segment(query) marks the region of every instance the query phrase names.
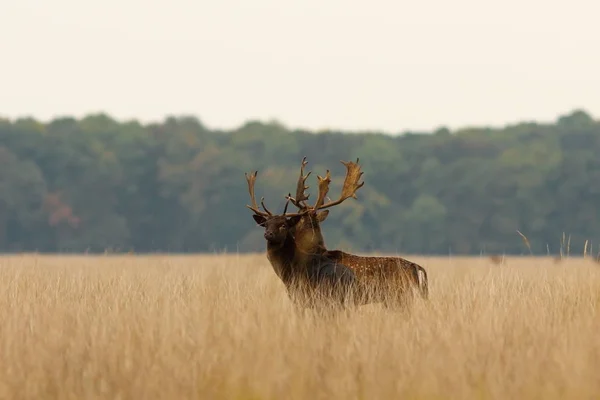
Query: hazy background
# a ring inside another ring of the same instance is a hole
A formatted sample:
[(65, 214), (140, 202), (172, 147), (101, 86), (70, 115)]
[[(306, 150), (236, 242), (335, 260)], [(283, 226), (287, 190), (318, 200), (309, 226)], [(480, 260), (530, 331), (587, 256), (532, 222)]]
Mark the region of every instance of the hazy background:
[[(597, 253), (600, 248), (600, 144), (600, 61), (597, 22), (600, 6), (592, 1), (553, 2), (533, 1), (484, 2), (467, 0), (406, 2), (296, 1), (138, 1), (24, 0), (0, 4), (0, 127), (0, 251), (131, 251), (144, 252), (265, 251), (264, 237), (244, 206), (249, 201), (243, 172), (260, 170), (256, 191), (275, 211), (283, 209), (284, 195), (293, 190), (301, 158), (308, 155), (313, 200), (317, 174), (332, 170), (331, 197), (337, 196), (345, 173), (339, 161), (360, 157), (366, 183), (355, 199), (333, 209), (323, 226), (327, 245), (347, 250), (434, 254), (514, 253), (519, 254)], [(517, 230), (530, 238), (526, 247)]]
[(195, 114), (212, 128), (235, 128), (248, 119), (278, 119), (290, 126), (312, 129), (384, 130), (390, 133), (407, 130), (429, 130), (444, 125), (454, 128), (470, 125), (501, 125), (525, 120), (550, 121), (566, 111), (581, 107), (596, 115), (600, 112), (600, 57), (596, 50), (600, 44), (597, 25), (600, 3), (580, 0), (558, 2), (510, 0), (499, 2), (467, 0), (441, 1), (390, 1), (306, 0), (300, 1), (258, 0), (248, 1), (118, 0), (89, 1), (73, 0), (19, 0), (0, 4), (0, 50), (2, 55), (0, 105), (0, 114), (9, 117), (28, 115), (45, 120), (58, 115), (82, 117), (85, 113), (103, 111), (115, 117), (155, 121), (171, 113)]

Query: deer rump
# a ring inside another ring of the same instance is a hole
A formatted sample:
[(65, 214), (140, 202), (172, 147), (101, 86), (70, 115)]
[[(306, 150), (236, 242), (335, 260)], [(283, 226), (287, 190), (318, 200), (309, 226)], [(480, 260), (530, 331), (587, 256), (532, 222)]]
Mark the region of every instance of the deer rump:
[(357, 299), (359, 303), (367, 303), (394, 300), (390, 296), (404, 297), (413, 288), (417, 288), (421, 297), (427, 300), (428, 296), (428, 278), (425, 269), (417, 264), (400, 257), (388, 257), (360, 256), (337, 250), (326, 250), (322, 255), (334, 263), (343, 265), (353, 271), (356, 281), (355, 295), (362, 296), (362, 299)]

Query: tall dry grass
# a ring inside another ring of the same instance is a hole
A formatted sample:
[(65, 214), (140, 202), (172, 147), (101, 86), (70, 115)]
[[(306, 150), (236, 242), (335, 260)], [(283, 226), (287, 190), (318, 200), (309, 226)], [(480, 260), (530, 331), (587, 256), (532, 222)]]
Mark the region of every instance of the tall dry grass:
[(294, 311), (282, 286), (262, 254), (245, 256), (26, 256), (0, 257), (0, 398), (15, 399), (375, 399), (592, 398), (600, 397), (600, 265), (580, 259), (556, 263), (550, 258), (517, 259), (508, 257), (504, 265), (496, 265), (486, 258), (413, 258), (427, 268), (430, 280), (430, 301), (415, 303), (410, 313), (398, 313), (373, 304), (327, 318)]

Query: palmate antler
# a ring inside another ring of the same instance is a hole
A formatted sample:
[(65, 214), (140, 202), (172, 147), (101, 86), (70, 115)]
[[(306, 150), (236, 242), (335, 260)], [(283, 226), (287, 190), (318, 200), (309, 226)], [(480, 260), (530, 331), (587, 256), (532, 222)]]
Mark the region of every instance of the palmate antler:
[[(251, 201), (251, 205), (245, 205), (256, 214), (268, 218), (274, 216), (266, 207), (264, 203), (264, 198), (261, 198), (261, 205), (265, 212), (261, 211), (260, 210), (256, 201), (254, 187), (256, 180), (258, 171), (254, 171), (249, 174), (245, 173), (246, 178), (248, 185), (248, 189)], [(304, 213), (298, 213), (286, 214), (287, 209), (289, 200), (286, 203), (283, 214), (284, 216), (289, 217), (298, 216)]]
[[(357, 199), (356, 192), (364, 185), (364, 181), (359, 183), (363, 174), (360, 170), (358, 157), (356, 162), (351, 162), (340, 161), (346, 168), (346, 174), (341, 194), (338, 200), (325, 203), (326, 198), (331, 180), (330, 170), (327, 170), (325, 177), (317, 176), (318, 180), (318, 196), (315, 203), (312, 207), (305, 202), (310, 196), (304, 192), (310, 187), (306, 185), (307, 178), (312, 174), (310, 170), (305, 176), (304, 169), (308, 163), (304, 156), (301, 164), (300, 173), (296, 187), (296, 197), (291, 197), (291, 193), (286, 196), (287, 201), (282, 216), (291, 217), (306, 214), (307, 212), (325, 209), (340, 204), (350, 197)], [(264, 212), (259, 209), (255, 196), (254, 189), (258, 171), (245, 174), (251, 201), (251, 205), (246, 205), (251, 211), (266, 218), (274, 216), (266, 207), (264, 203), (264, 198), (261, 198), (261, 204)], [(301, 211), (297, 213), (286, 214), (289, 202), (295, 205)]]
[(340, 204), (350, 197), (357, 199), (356, 192), (359, 189), (364, 185), (364, 181), (359, 183), (359, 181), (364, 173), (365, 172), (360, 171), (360, 165), (358, 165), (359, 159), (357, 158), (356, 163), (351, 161), (349, 162), (341, 161), (341, 163), (345, 165), (347, 170), (341, 194), (338, 200), (329, 202), (324, 205), (324, 201), (329, 189), (329, 185), (331, 181), (329, 169), (327, 170), (325, 178), (318, 176), (319, 184), (319, 194), (313, 209), (317, 210), (324, 209)]
[(297, 184), (296, 192), (296, 196), (294, 199), (289, 193), (286, 198), (294, 204), (298, 208), (301, 210), (304, 210), (308, 207), (306, 203), (310, 195), (306, 195), (305, 192), (310, 186), (306, 186), (306, 180), (310, 175), (312, 171), (309, 171), (308, 174), (304, 175), (304, 168), (308, 163), (304, 156), (301, 164), (300, 175)]
[(304, 194), (304, 191), (309, 188), (305, 182), (311, 172), (304, 176), (304, 168), (307, 164), (306, 157), (303, 157), (300, 174), (297, 186), (296, 198), (292, 198), (288, 194), (287, 199), (291, 201), (295, 206), (304, 211), (309, 210), (318, 210), (328, 208), (340, 204), (347, 199), (351, 197), (356, 199), (356, 191), (364, 185), (364, 181), (360, 183), (359, 182), (364, 172), (360, 172), (359, 159), (357, 158), (356, 162), (351, 162), (340, 161), (345, 165), (347, 170), (341, 195), (338, 200), (329, 202), (324, 204), (325, 199), (329, 190), (329, 185), (331, 181), (330, 171), (327, 169), (325, 177), (317, 176), (319, 184), (318, 189), (318, 196), (314, 206), (308, 206), (305, 201), (309, 196)]
[(248, 184), (248, 188), (251, 200), (251, 205), (245, 205), (250, 209), (256, 214), (266, 217), (272, 216), (272, 213), (265, 207), (264, 202), (264, 198), (261, 198), (261, 204), (265, 212), (260, 211), (255, 198), (254, 187), (257, 176), (258, 171), (254, 171), (254, 173), (244, 173)]

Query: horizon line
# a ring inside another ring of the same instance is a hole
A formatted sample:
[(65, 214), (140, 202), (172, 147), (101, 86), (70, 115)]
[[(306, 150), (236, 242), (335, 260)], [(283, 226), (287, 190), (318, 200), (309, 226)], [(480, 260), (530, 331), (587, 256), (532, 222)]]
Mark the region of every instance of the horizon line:
[(552, 120), (530, 119), (517, 119), (499, 124), (464, 124), (459, 127), (451, 127), (445, 124), (440, 124), (428, 130), (418, 129), (408, 129), (392, 132), (383, 129), (369, 128), (360, 128), (348, 129), (332, 127), (314, 128), (303, 126), (291, 126), (276, 118), (247, 118), (235, 127), (217, 127), (206, 124), (198, 114), (182, 112), (176, 113), (165, 113), (159, 118), (119, 117), (106, 111), (90, 111), (78, 114), (61, 114), (57, 113), (46, 119), (38, 118), (31, 114), (24, 114), (16, 116), (10, 116), (0, 113), (0, 119), (14, 123), (24, 120), (32, 120), (45, 125), (61, 119), (73, 119), (79, 122), (90, 117), (104, 116), (120, 124), (135, 123), (145, 127), (164, 123), (170, 119), (183, 119), (187, 118), (196, 120), (202, 126), (211, 132), (220, 131), (230, 133), (240, 129), (249, 124), (258, 123), (265, 125), (277, 124), (289, 131), (303, 131), (316, 134), (329, 133), (356, 134), (381, 134), (389, 136), (397, 136), (409, 134), (432, 134), (443, 129), (454, 132), (477, 129), (484, 129), (499, 130), (524, 124), (549, 125), (556, 124), (561, 118), (579, 113), (584, 113), (594, 121), (599, 122), (585, 107), (575, 107), (569, 111), (557, 114)]

